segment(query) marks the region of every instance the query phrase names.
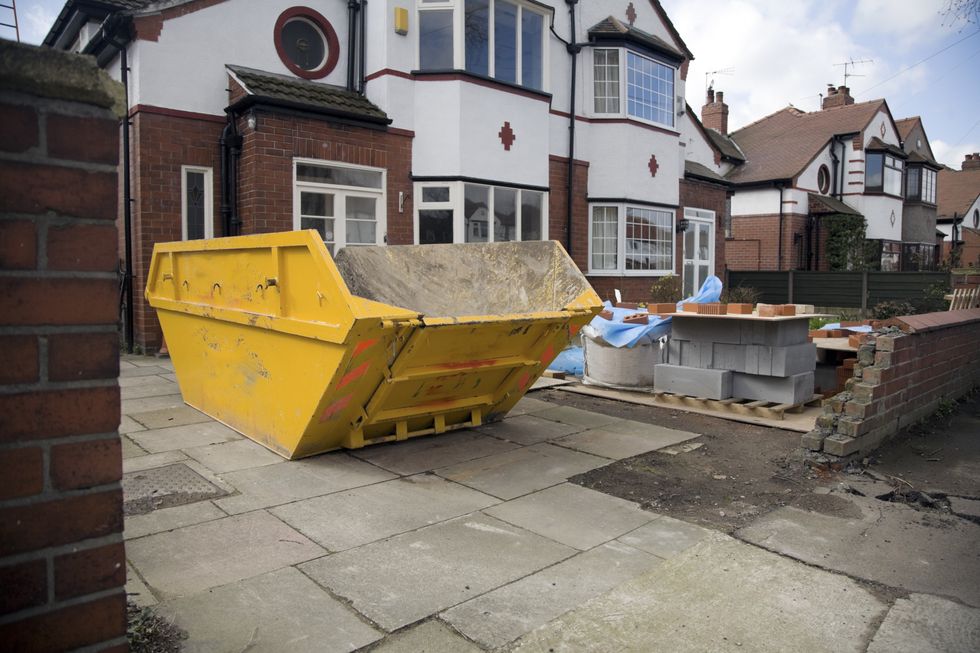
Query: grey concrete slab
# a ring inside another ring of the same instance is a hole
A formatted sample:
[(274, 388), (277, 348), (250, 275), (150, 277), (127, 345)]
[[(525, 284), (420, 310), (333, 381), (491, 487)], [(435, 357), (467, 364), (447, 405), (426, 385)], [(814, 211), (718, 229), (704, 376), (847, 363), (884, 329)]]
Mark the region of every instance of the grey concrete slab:
[(614, 539), (656, 518), (655, 514), (644, 511), (637, 504), (573, 484), (565, 483), (483, 510), (486, 514), (575, 548), (585, 550)]
[(195, 503), (156, 510), (145, 514), (126, 517), (124, 521), (124, 537), (128, 540), (223, 518), (227, 515), (208, 500)]
[(410, 439), (406, 441), (372, 446), (349, 452), (356, 457), (400, 475), (411, 475), (486, 456), (514, 449), (517, 445), (467, 430), (447, 434)]
[(137, 367), (136, 365), (129, 361), (121, 358), (120, 363), (120, 369), (131, 369)]
[(857, 496), (834, 494), (841, 505), (834, 512), (837, 516), (784, 507), (764, 516), (737, 532), (738, 537), (785, 555), (826, 568), (910, 591), (951, 596), (975, 607), (980, 607), (980, 558), (976, 554), (976, 544), (980, 539), (980, 525), (952, 516), (915, 510), (905, 506)]
[(138, 354), (123, 354), (120, 359), (135, 367), (155, 367), (170, 361), (169, 359), (152, 356), (146, 356)]
[(241, 435), (235, 431), (215, 421), (209, 421), (200, 423), (131, 433), (128, 437), (132, 438), (140, 447), (151, 453), (157, 453), (167, 451), (201, 446), (240, 439)]
[(867, 653), (974, 653), (980, 650), (980, 610), (968, 607), (943, 598), (920, 594), (913, 594), (906, 598), (897, 599), (869, 645)]
[(121, 413), (125, 415), (152, 410), (181, 406), (185, 405), (181, 394), (174, 394), (169, 395), (155, 396), (136, 399), (123, 399), (121, 402)]
[(810, 371), (785, 377), (745, 374), (737, 372), (732, 374), (732, 395), (738, 398), (764, 401), (787, 404), (795, 404), (810, 400), (814, 395), (815, 379), (814, 372)]
[(584, 428), (597, 428), (623, 421), (621, 418), (584, 410), (569, 406), (558, 406), (536, 412), (533, 416)]
[(563, 423), (542, 417), (542, 412), (536, 412), (535, 414), (518, 416), (478, 427), (476, 431), (493, 437), (524, 445), (529, 445), (547, 441), (580, 431), (587, 427)]
[(662, 516), (618, 538), (618, 541), (662, 558), (669, 558), (681, 552), (710, 537), (713, 531), (666, 516)]
[(185, 453), (216, 473), (222, 473), (284, 462), (283, 458), (254, 441), (243, 438), (239, 440), (185, 449)]
[(661, 559), (619, 543), (605, 544), (447, 610), (441, 616), (466, 636), (489, 648), (501, 647), (587, 601), (662, 564)]
[(329, 550), (340, 551), (436, 523), (485, 508), (498, 502), (496, 498), (445, 480), (432, 474), (420, 474), (297, 502), (270, 510), (273, 514)]
[(636, 422), (628, 422), (624, 421), (604, 428), (589, 430), (552, 441), (557, 445), (616, 460), (627, 458), (696, 438), (699, 434)]
[(125, 590), (128, 600), (133, 601), (138, 607), (146, 607), (156, 605), (158, 601), (133, 568), (127, 563), (127, 573), (126, 577)]
[(121, 387), (120, 394), (122, 400), (131, 400), (135, 399), (176, 394), (180, 392), (179, 388), (176, 383), (159, 379), (156, 377), (136, 377), (141, 380), (146, 379), (158, 379), (154, 382), (128, 387)]
[(295, 501), (380, 482), (394, 478), (393, 474), (343, 453), (334, 452), (311, 458), (230, 472), (222, 475), (222, 479), (238, 490), (241, 494), (217, 500), (216, 504), (223, 510), (232, 514), (289, 503)]
[(655, 387), (656, 391), (715, 399), (725, 399), (732, 396), (732, 372), (725, 370), (716, 370), (666, 364), (657, 364), (655, 368)]
[(158, 429), (212, 421), (211, 417), (189, 406), (184, 405), (177, 407), (160, 409), (128, 414), (131, 418), (149, 429)]
[(325, 557), (300, 566), (301, 570), (334, 593), (351, 601), (353, 607), (387, 630), (397, 629), (553, 564), (574, 554), (575, 550), (487, 516), (477, 513)]
[(962, 517), (975, 520), (980, 520), (980, 500), (972, 499), (968, 499), (960, 497), (950, 496), (949, 499), (951, 511), (955, 514)]
[(148, 453), (142, 449), (131, 440), (124, 435), (120, 436), (122, 452), (122, 456), (123, 460), (144, 456)]
[(506, 414), (510, 417), (526, 414), (530, 414), (557, 406), (554, 403), (538, 399), (531, 396), (526, 396), (519, 400), (512, 410)]
[(177, 378), (175, 373), (172, 372), (168, 373), (159, 375), (162, 379), (176, 383), (177, 383)]
[(529, 391), (551, 388), (576, 382), (575, 380), (569, 379), (560, 379), (542, 376), (535, 380)]
[(278, 652), (282, 651), (319, 653), (325, 651), (347, 652), (360, 648), (380, 639), (383, 634), (366, 624), (352, 611), (294, 568), (284, 568), (191, 596), (166, 602), (156, 607), (159, 614), (187, 631), (188, 637), (180, 649), (187, 653), (203, 653)]
[(148, 374), (140, 376), (128, 376), (119, 378), (118, 382), (122, 390), (134, 390), (140, 387), (146, 386), (163, 385), (169, 383), (159, 375), (155, 374)]
[(118, 428), (120, 434), (125, 434), (146, 429), (145, 427), (128, 416), (122, 415), (119, 427)]
[(244, 515), (230, 517), (128, 541), (126, 547), (128, 559), (159, 598), (166, 599), (189, 595), (318, 557), (326, 553), (323, 549), (264, 510)]
[(545, 443), (519, 449), (451, 466), (437, 471), (441, 476), (505, 500), (510, 499), (560, 483), (572, 476), (608, 464), (609, 460)]
[(123, 459), (123, 473), (127, 473), (146, 470), (171, 464), (187, 460), (187, 456), (180, 450), (174, 450), (153, 454), (149, 454), (138, 457)]
[(764, 653), (780, 653), (790, 650), (812, 653), (860, 653), (865, 649), (869, 627), (884, 615), (887, 606), (856, 582), (843, 576), (822, 571), (714, 533), (710, 538), (650, 571), (580, 606), (523, 637), (512, 650), (528, 653), (635, 652), (663, 651), (690, 653), (709, 651), (750, 651)]
[(482, 649), (458, 634), (441, 621), (434, 619), (407, 628), (391, 635), (378, 645), (371, 649), (371, 653), (481, 653)]
[(175, 368), (172, 360), (168, 358), (158, 358), (157, 366), (166, 370), (173, 372)]
[(137, 366), (132, 368), (121, 368), (119, 376), (121, 378), (130, 378), (148, 376), (152, 376), (168, 372), (170, 371), (155, 365), (141, 366), (138, 363)]

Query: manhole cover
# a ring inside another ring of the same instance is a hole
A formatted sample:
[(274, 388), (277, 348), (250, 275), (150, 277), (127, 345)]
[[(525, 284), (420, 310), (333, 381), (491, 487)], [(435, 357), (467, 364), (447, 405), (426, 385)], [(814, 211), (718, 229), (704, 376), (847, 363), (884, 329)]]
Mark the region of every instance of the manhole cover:
[(185, 464), (179, 463), (157, 468), (124, 474), (122, 481), (124, 496), (124, 515), (129, 516), (143, 514), (159, 509), (192, 503), (225, 495), (227, 493), (209, 482)]

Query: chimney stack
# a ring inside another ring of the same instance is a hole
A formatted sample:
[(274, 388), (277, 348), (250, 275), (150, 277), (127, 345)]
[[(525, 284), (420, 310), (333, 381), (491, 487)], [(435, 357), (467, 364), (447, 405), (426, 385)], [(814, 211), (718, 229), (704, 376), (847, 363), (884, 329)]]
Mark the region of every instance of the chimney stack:
[(850, 105), (854, 104), (854, 99), (850, 96), (848, 87), (843, 85), (836, 88), (832, 85), (828, 85), (827, 94), (824, 98), (822, 104), (822, 109), (826, 109), (834, 107)]
[(724, 103), (724, 92), (716, 92), (710, 87), (707, 94), (707, 103), (702, 107), (701, 114), (702, 124), (707, 128), (714, 129), (727, 136), (728, 132), (728, 121), (729, 109), (728, 105)]
[(971, 154), (966, 154), (963, 162), (961, 166), (961, 170), (976, 169), (980, 169), (980, 153), (975, 153)]

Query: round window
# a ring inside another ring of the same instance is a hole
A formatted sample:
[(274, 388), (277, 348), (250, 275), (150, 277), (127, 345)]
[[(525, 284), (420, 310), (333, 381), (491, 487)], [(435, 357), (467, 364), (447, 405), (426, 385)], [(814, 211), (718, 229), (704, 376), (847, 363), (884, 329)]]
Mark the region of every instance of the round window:
[(277, 52), (284, 65), (294, 74), (305, 79), (317, 79), (327, 76), (335, 67), (339, 58), (339, 42), (335, 31), (329, 22), (318, 11), (305, 7), (294, 7), (283, 12), (277, 20), (274, 36)]
[(830, 188), (830, 173), (828, 167), (825, 165), (821, 165), (818, 171), (818, 187), (821, 194), (827, 194)]

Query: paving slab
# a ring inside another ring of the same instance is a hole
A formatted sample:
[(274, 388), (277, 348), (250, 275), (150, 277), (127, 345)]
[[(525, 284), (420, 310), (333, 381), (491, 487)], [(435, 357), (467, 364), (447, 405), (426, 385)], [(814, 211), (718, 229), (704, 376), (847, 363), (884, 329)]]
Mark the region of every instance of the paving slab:
[(710, 537), (713, 531), (666, 516), (661, 516), (639, 528), (618, 538), (618, 541), (662, 558), (669, 558), (681, 552)]
[(221, 473), (285, 462), (283, 458), (259, 444), (244, 438), (239, 440), (185, 449), (185, 453), (216, 473)]
[(458, 634), (441, 621), (434, 619), (404, 629), (391, 635), (377, 646), (371, 649), (371, 653), (482, 653), (482, 649)]
[(156, 605), (158, 602), (148, 587), (145, 585), (131, 565), (127, 564), (127, 571), (125, 589), (128, 600), (133, 601), (138, 607), (146, 607)]
[(593, 412), (569, 406), (557, 406), (536, 412), (534, 416), (568, 424), (588, 428), (595, 428), (623, 421), (623, 419), (599, 413)]
[(152, 356), (146, 356), (138, 354), (123, 354), (121, 359), (135, 367), (154, 367), (169, 363), (169, 359)]
[(274, 515), (331, 551), (340, 551), (473, 512), (497, 503), (498, 499), (430, 474), (420, 474), (297, 502), (270, 510)]
[(868, 653), (974, 653), (980, 650), (980, 610), (968, 607), (943, 598), (920, 594), (913, 594), (906, 598), (901, 598), (896, 601), (875, 635), (868, 649)]
[(585, 427), (563, 423), (541, 417), (541, 412), (530, 415), (523, 415), (510, 418), (478, 427), (475, 431), (497, 438), (523, 445), (530, 445), (548, 441), (583, 430)]
[(236, 440), (243, 438), (240, 434), (226, 426), (214, 421), (208, 421), (195, 424), (134, 432), (129, 435), (140, 447), (152, 453), (183, 449)]
[(399, 628), (551, 565), (574, 554), (575, 550), (488, 516), (477, 513), (322, 558), (300, 566), (301, 570), (334, 593), (351, 601), (354, 608), (389, 631)]
[(709, 538), (652, 570), (582, 605), (523, 637), (512, 650), (528, 653), (634, 652), (667, 651), (678, 653), (713, 651), (744, 651), (780, 653), (787, 650), (827, 653), (864, 652), (871, 626), (884, 615), (887, 606), (852, 579), (813, 568), (715, 533)]
[(129, 413), (130, 417), (148, 429), (158, 429), (214, 421), (211, 417), (189, 406), (183, 406), (160, 409), (137, 413)]
[(179, 382), (177, 380), (176, 374), (172, 372), (158, 375), (163, 379), (175, 383)]
[(124, 460), (144, 456), (148, 453), (145, 451), (124, 435), (120, 435), (122, 457)]
[(126, 434), (137, 431), (145, 430), (145, 427), (128, 416), (124, 415), (121, 418), (120, 424), (118, 430), (120, 434)]
[[(142, 386), (167, 385), (167, 381), (158, 375), (150, 374), (149, 375), (120, 377), (118, 381), (119, 385), (122, 390), (134, 390)], [(174, 392), (178, 392), (176, 389)]]
[(642, 510), (637, 504), (573, 484), (565, 483), (483, 510), (487, 514), (580, 550), (586, 550), (630, 532), (659, 516)]
[(169, 370), (162, 368), (154, 364), (154, 365), (141, 366), (137, 363), (135, 367), (120, 368), (119, 378), (130, 378), (155, 375), (169, 372)]
[(833, 516), (785, 506), (763, 516), (737, 532), (738, 537), (773, 551), (819, 566), (910, 591), (955, 597), (969, 605), (980, 607), (980, 558), (977, 554), (977, 544), (980, 540), (980, 525), (954, 516), (915, 510), (907, 506), (851, 495), (834, 495), (853, 504), (853, 512), (837, 511), (845, 516)]
[(951, 511), (955, 514), (962, 517), (976, 521), (980, 521), (980, 500), (974, 499), (969, 499), (960, 497), (950, 496), (949, 499)]
[(215, 502), (221, 509), (233, 514), (269, 507), (389, 480), (395, 475), (343, 453), (336, 452), (298, 461), (284, 461), (278, 464), (241, 470), (222, 474), (221, 478), (239, 491), (240, 495), (223, 498)]
[(466, 636), (489, 648), (501, 647), (585, 602), (633, 578), (649, 571), (663, 562), (661, 559), (620, 543), (608, 543), (447, 610), (441, 616)]
[(522, 448), (440, 469), (439, 475), (502, 499), (508, 500), (561, 483), (570, 477), (608, 464), (610, 460), (545, 443)]
[(131, 386), (122, 386), (120, 389), (120, 395), (122, 400), (130, 400), (151, 397), (178, 394), (180, 391), (176, 383), (164, 380), (157, 377), (137, 377), (132, 380), (149, 380), (154, 382)]
[(356, 457), (400, 475), (411, 475), (436, 469), (457, 463), (495, 454), (514, 449), (519, 445), (506, 442), (469, 430), (464, 430), (452, 433), (372, 446), (349, 452)]
[(162, 599), (185, 596), (316, 558), (326, 553), (323, 549), (264, 510), (251, 513), (222, 519), (128, 541), (126, 547), (127, 557), (156, 595)]
[(660, 426), (624, 420), (622, 424), (616, 424), (571, 435), (555, 440), (554, 444), (615, 460), (624, 459), (673, 445), (699, 437), (700, 434), (666, 428)]
[(128, 473), (161, 467), (178, 462), (187, 461), (187, 457), (181, 450), (173, 450), (152, 454), (148, 454), (132, 458), (124, 458), (123, 463), (123, 474)]
[(145, 514), (126, 517), (124, 521), (124, 537), (128, 540), (223, 518), (227, 515), (208, 500), (195, 503), (156, 510)]
[(121, 404), (121, 414), (126, 415), (164, 408), (176, 407), (185, 405), (181, 394), (176, 394), (170, 395), (154, 396), (136, 399), (122, 399)]
[(294, 568), (285, 568), (217, 588), (206, 592), (160, 604), (157, 608), (159, 614), (187, 631), (188, 637), (180, 649), (186, 653), (209, 653), (272, 652), (287, 651), (294, 652), (353, 651), (380, 639), (383, 634), (366, 624), (352, 611)]
[(534, 413), (540, 410), (551, 408), (557, 406), (554, 403), (541, 400), (529, 395), (527, 395), (519, 400), (512, 410), (507, 413), (507, 417), (512, 417), (527, 414)]

